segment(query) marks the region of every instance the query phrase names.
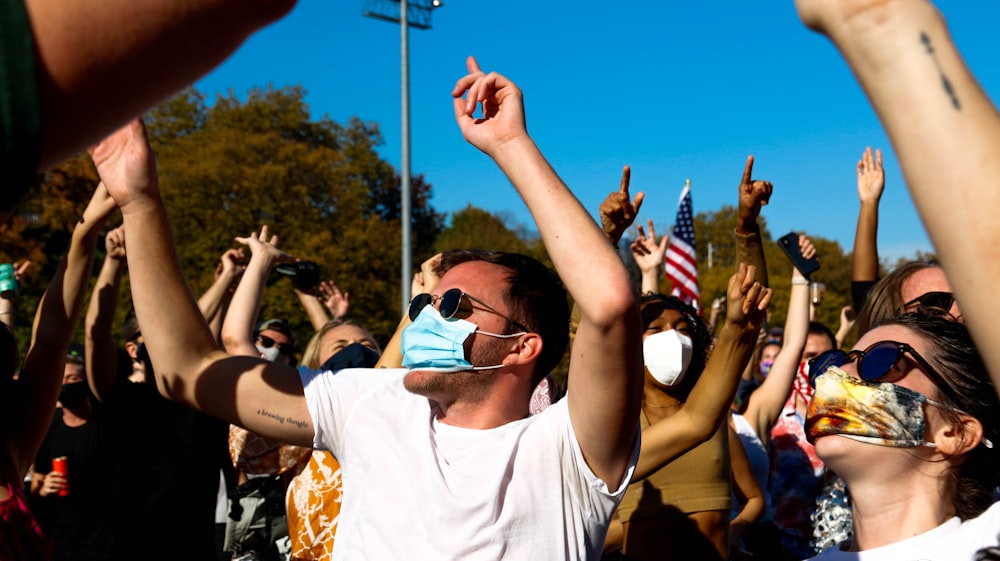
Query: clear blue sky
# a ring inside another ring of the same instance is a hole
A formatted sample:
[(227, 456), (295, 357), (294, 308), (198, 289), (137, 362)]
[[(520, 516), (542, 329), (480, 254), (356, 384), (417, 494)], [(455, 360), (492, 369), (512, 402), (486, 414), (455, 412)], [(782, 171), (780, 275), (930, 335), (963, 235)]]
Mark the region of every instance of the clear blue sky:
[[(793, 229), (835, 240), (850, 252), (858, 207), (854, 167), (866, 145), (883, 148), (888, 183), (881, 207), (880, 254), (893, 259), (932, 248), (904, 186), (894, 153), (866, 99), (830, 42), (800, 25), (791, 0), (760, 2), (625, 2), (513, 0), (495, 5), (465, 0), (448, 0), (434, 12), (432, 30), (410, 29), (412, 170), (433, 184), (433, 207), (449, 213), (472, 204), (534, 229), (529, 214), (506, 179), (486, 156), (464, 142), (454, 122), (449, 90), (465, 72), (464, 57), (475, 54), (486, 71), (495, 70), (510, 77), (524, 90), (529, 131), (562, 177), (592, 214), (609, 191), (617, 188), (623, 164), (632, 166), (632, 190), (648, 193), (639, 220), (653, 219), (663, 233), (674, 220), (678, 196), (686, 178), (692, 180), (695, 213), (736, 204), (736, 188), (747, 154), (756, 155), (755, 177), (773, 181), (776, 190), (764, 214), (775, 238)], [(363, 0), (302, 0), (289, 16), (252, 37), (232, 58), (195, 85), (210, 97), (231, 89), (241, 96), (252, 86), (302, 84), (314, 118), (326, 115), (342, 123), (354, 116), (379, 123), (386, 140), (379, 153), (397, 167), (400, 161), (400, 33), (396, 24), (361, 16)], [(969, 65), (994, 101), (1000, 91), (1000, 71), (995, 26), (1000, 19), (1000, 3), (993, 0), (945, 0), (937, 3)]]

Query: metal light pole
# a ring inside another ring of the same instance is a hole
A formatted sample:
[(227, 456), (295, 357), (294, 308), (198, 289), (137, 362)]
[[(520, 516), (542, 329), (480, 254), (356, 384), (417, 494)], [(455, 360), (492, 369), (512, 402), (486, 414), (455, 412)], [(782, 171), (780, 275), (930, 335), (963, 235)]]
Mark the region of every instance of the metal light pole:
[[(409, 71), (409, 52), (408, 29), (410, 25), (419, 29), (431, 29), (431, 10), (443, 5), (440, 0), (365, 0), (362, 11), (364, 16), (400, 23), (401, 63), (401, 226), (402, 231), (401, 246), (401, 290), (402, 296), (401, 313), (405, 313), (411, 297), (410, 288), (412, 277), (412, 202), (410, 148)], [(398, 11), (393, 5), (399, 3)]]

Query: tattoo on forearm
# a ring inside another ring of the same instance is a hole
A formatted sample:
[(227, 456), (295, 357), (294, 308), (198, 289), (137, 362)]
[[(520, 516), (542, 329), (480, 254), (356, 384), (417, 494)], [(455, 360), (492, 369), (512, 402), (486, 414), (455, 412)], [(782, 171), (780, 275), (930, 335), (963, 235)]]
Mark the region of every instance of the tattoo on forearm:
[(282, 424), (288, 423), (296, 426), (301, 429), (309, 425), (308, 421), (297, 420), (273, 413), (263, 409), (258, 409), (257, 414), (263, 417), (275, 420), (279, 423)]
[(930, 37), (925, 32), (921, 32), (920, 36), (920, 40), (927, 52), (931, 57), (939, 73), (943, 89), (949, 97), (954, 108), (960, 111), (961, 107), (953, 87), (949, 79), (944, 73), (938, 60), (933, 46), (932, 46)]

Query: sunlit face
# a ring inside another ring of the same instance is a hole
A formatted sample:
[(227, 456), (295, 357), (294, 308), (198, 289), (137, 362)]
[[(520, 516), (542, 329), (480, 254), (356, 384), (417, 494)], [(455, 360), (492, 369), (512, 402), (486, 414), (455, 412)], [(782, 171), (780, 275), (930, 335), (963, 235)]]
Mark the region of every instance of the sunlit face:
[[(471, 261), (454, 266), (443, 275), (433, 294), (440, 295), (455, 287), (473, 296), (495, 310), (490, 310), (471, 300), (471, 313), (463, 319), (477, 325), (479, 330), (499, 334), (505, 333), (508, 321), (499, 314), (511, 317), (511, 311), (501, 295), (506, 289), (504, 278), (510, 273), (507, 269), (494, 264), (481, 261)], [(404, 385), (408, 391), (440, 400), (451, 400), (460, 393), (481, 392), (491, 385), (495, 379), (494, 370), (443, 373), (415, 370), (408, 373), (404, 380)], [(474, 366), (489, 366), (502, 364), (505, 356), (518, 345), (517, 339), (504, 339), (472, 333), (464, 343), (466, 359)]]
[[(900, 289), (903, 302), (910, 302), (924, 294), (931, 292), (952, 292), (952, 288), (943, 269), (939, 267), (927, 267), (917, 271), (904, 280)], [(954, 318), (961, 318), (961, 314), (957, 300), (948, 311)], [(915, 309), (917, 305), (913, 305), (904, 311), (910, 312)]]
[[(922, 457), (934, 452), (929, 448), (895, 448), (872, 445), (837, 436), (821, 436), (815, 440), (815, 448), (818, 455), (848, 481), (855, 468), (861, 473), (872, 470), (872, 466), (888, 462), (886, 470), (899, 469), (897, 462), (909, 465), (915, 462), (926, 462)], [(908, 352), (904, 354), (879, 382), (887, 382), (916, 391), (931, 399), (940, 401), (941, 393), (939, 389), (914, 358)], [(929, 343), (916, 335), (908, 328), (897, 325), (889, 325), (873, 329), (864, 334), (854, 346), (854, 350), (863, 350), (880, 341), (895, 341), (910, 344), (924, 359), (930, 355)], [(927, 426), (925, 434), (933, 434), (935, 428), (945, 421), (938, 407), (924, 405)], [(849, 375), (858, 378), (857, 361), (852, 361), (839, 367)]]
[(320, 351), (321, 363), (325, 362), (330, 358), (348, 346), (356, 343), (360, 344), (374, 351), (379, 352), (378, 346), (371, 334), (359, 326), (348, 324), (343, 324), (331, 329), (324, 334), (320, 342)]

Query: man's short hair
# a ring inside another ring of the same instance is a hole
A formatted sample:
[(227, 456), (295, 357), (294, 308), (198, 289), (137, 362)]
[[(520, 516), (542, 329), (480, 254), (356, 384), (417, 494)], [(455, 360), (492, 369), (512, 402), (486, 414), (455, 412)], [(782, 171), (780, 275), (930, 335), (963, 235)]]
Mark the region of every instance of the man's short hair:
[[(481, 261), (497, 265), (511, 271), (504, 280), (508, 288), (502, 296), (510, 311), (511, 318), (541, 336), (544, 344), (533, 373), (533, 380), (536, 384), (558, 365), (564, 355), (569, 339), (569, 328), (570, 310), (565, 289), (559, 277), (550, 269), (536, 259), (522, 254), (478, 249), (461, 249), (444, 252), (435, 272), (440, 276), (455, 266), (466, 262)], [(517, 328), (508, 321), (507, 330), (511, 331)]]
[(125, 342), (135, 342), (137, 338), (141, 335), (134, 308), (129, 310), (123, 322), (123, 338)]
[(808, 335), (818, 335), (826, 337), (829, 340), (831, 349), (837, 349), (838, 345), (834, 333), (825, 325), (816, 321), (811, 321), (809, 324)]

